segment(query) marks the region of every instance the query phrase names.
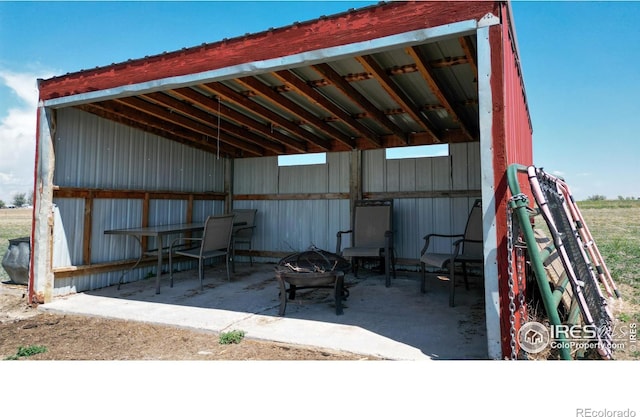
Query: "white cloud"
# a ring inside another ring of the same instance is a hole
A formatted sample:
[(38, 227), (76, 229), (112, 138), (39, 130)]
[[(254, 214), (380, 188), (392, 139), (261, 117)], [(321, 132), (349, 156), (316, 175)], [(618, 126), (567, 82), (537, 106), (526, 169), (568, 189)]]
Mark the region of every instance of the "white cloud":
[(0, 70), (0, 79), (2, 79), (3, 84), (10, 88), (20, 99), (21, 101), (35, 105), (37, 104), (38, 95), (37, 84), (37, 78), (43, 78), (38, 75), (30, 73), (17, 73)]
[(52, 76), (47, 73), (19, 73), (7, 71), (0, 69), (0, 86), (8, 88), (12, 95), (10, 100), (6, 100), (1, 113), (6, 115), (0, 121), (0, 199), (9, 204), (16, 193), (24, 193), (28, 195), (33, 187), (33, 180), (36, 134), (36, 116), (38, 96), (37, 79)]

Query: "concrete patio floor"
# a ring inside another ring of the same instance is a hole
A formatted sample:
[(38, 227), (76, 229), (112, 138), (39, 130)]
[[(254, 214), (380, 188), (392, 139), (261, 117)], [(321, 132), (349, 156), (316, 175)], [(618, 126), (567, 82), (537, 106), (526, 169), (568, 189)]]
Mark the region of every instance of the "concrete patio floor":
[(38, 307), (44, 311), (131, 320), (175, 326), (217, 333), (236, 329), (245, 331), (246, 338), (280, 342), (371, 355), (390, 360), (469, 359), (488, 359), (482, 285), (477, 277), (471, 277), (469, 292), (461, 284), (456, 291), (456, 307), (448, 307), (448, 282), (440, 280), (434, 275), (429, 276), (427, 294), (422, 294), (419, 289), (419, 273), (399, 270), (389, 289), (384, 286), (384, 276), (374, 271), (360, 270), (358, 278), (349, 273), (345, 277), (345, 285), (351, 294), (344, 303), (344, 315), (336, 315), (331, 289), (300, 290), (295, 300), (288, 302), (284, 318), (279, 316), (279, 289), (274, 273), (275, 264), (236, 264), (236, 274), (228, 281), (223, 267), (205, 267), (204, 291), (200, 291), (196, 269), (174, 273), (174, 287), (170, 289), (168, 273), (162, 276), (161, 294), (155, 294), (155, 278), (121, 285), (120, 290), (113, 286), (99, 290), (62, 297)]

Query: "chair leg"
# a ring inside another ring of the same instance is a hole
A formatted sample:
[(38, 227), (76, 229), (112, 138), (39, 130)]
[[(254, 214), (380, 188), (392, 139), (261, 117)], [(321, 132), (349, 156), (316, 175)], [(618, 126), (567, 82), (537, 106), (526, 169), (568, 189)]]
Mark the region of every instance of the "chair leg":
[(234, 242), (232, 240), (231, 247), (231, 253), (232, 267), (232, 271), (235, 272), (235, 246), (236, 246)]
[(198, 265), (199, 271), (200, 289), (202, 292), (203, 290), (203, 284), (204, 266), (204, 261), (202, 257), (200, 258), (199, 259), (199, 267)]
[(172, 254), (170, 250), (169, 255), (169, 265), (170, 283), (170, 288), (173, 288), (173, 277), (172, 258)]
[(449, 306), (454, 308), (454, 304), (455, 282), (455, 266), (454, 262), (450, 262), (449, 266), (450, 284)]
[(342, 315), (343, 313), (342, 300), (343, 296), (344, 284), (344, 276), (341, 272), (335, 276), (334, 291), (335, 307), (336, 311), (336, 315)]
[(226, 258), (226, 266), (228, 281), (232, 280), (231, 279), (230, 270), (230, 263), (231, 261), (232, 266), (231, 270), (234, 272), (235, 272), (235, 268), (234, 267), (235, 263), (233, 259), (233, 258), (230, 260), (229, 253), (227, 253)]
[(425, 263), (423, 262), (420, 263), (421, 275), (421, 293), (426, 293), (426, 278)]
[(286, 308), (287, 300), (287, 294), (286, 287), (285, 278), (277, 275), (277, 279), (279, 284), (280, 290), (279, 298), (280, 300), (279, 312), (279, 316), (284, 316)]
[(396, 279), (396, 268), (395, 270), (396, 260), (394, 250), (392, 250), (391, 253), (391, 265), (393, 274), (393, 278)]
[(466, 266), (466, 262), (462, 262), (462, 268), (464, 280), (465, 285), (465, 289), (468, 291), (469, 289), (468, 278)]
[(386, 251), (384, 259), (385, 267), (385, 285), (386, 287), (390, 287), (390, 278), (391, 260), (391, 256), (390, 251)]

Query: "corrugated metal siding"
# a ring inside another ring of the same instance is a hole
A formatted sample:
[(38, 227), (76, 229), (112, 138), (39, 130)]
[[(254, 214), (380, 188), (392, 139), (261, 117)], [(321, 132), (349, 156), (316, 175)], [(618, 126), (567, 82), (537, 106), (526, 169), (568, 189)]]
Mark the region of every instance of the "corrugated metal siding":
[(75, 109), (69, 108), (57, 110), (57, 128), (55, 136), (56, 168), (54, 176), (54, 183), (62, 187), (77, 187), (139, 190), (206, 191), (221, 191), (223, 187), (224, 164), (216, 159), (215, 155), (199, 151), (193, 148), (115, 123)]
[[(474, 143), (450, 144), (450, 156), (393, 160), (385, 160), (385, 150), (366, 151), (363, 155), (363, 192), (437, 191), (480, 190), (480, 174), (479, 143)], [(424, 243), (423, 236), (429, 233), (449, 234), (462, 232), (475, 197), (459, 198), (430, 198), (398, 199), (394, 200), (394, 217), (396, 256), (400, 258), (417, 259)], [(437, 250), (448, 251), (451, 246), (451, 242), (443, 241), (436, 246)]]
[(272, 194), (277, 193), (278, 181), (276, 180), (278, 175), (278, 168), (277, 157), (263, 157), (261, 158), (246, 158), (234, 160), (234, 194)]
[[(190, 191), (197, 192), (214, 191), (221, 192), (224, 188), (224, 163), (213, 155), (153, 135), (111, 122), (72, 108), (58, 110), (55, 139), (56, 166), (53, 184), (63, 187), (77, 187), (118, 190), (139, 190)], [(139, 243), (130, 237), (104, 235), (105, 230), (140, 226), (142, 222), (142, 200), (110, 199), (94, 199), (92, 210), (91, 263), (136, 258), (140, 253)], [(55, 198), (56, 209), (54, 239), (54, 267), (82, 264), (82, 238), (84, 231), (84, 199)], [(149, 225), (183, 223), (186, 217), (187, 202), (183, 200), (152, 200), (149, 204)], [(122, 272), (56, 280), (56, 295), (103, 287), (117, 282)], [(224, 207), (224, 201), (194, 201), (193, 221), (204, 221), (208, 215), (222, 214)], [(127, 273), (125, 280), (139, 279), (156, 268), (141, 268)], [(150, 237), (149, 244), (154, 247), (155, 243)]]
[[(326, 250), (335, 251), (337, 231), (349, 229), (349, 200), (315, 200), (301, 201), (293, 200), (276, 200), (234, 201), (234, 208), (254, 208), (258, 210), (253, 245), (254, 250), (275, 251), (302, 251), (313, 245)], [(347, 193), (349, 189), (349, 153), (327, 153), (327, 164), (319, 165), (293, 166), (278, 167), (277, 157), (249, 158), (234, 161), (234, 194), (291, 194), (314, 193)]]
[[(56, 185), (72, 187), (197, 191), (222, 191), (223, 185), (224, 164), (211, 155), (76, 111), (68, 109), (58, 113)], [(300, 201), (292, 200), (240, 200), (234, 202), (234, 208), (254, 208), (258, 210), (253, 248), (259, 251), (302, 251), (313, 245), (329, 251), (335, 251), (337, 231), (350, 229), (349, 201), (345, 199)], [(450, 144), (450, 155), (445, 157), (386, 160), (384, 150), (365, 151), (362, 156), (363, 192), (449, 191), (480, 189), (479, 143)], [(234, 161), (234, 194), (349, 193), (350, 152), (327, 153), (327, 163), (323, 165), (278, 167), (276, 157), (238, 159)], [(397, 258), (417, 259), (424, 242), (422, 237), (429, 233), (457, 233), (463, 231), (474, 197), (458, 198), (404, 198), (395, 200), (394, 224)], [(139, 226), (141, 222), (142, 200), (108, 200), (94, 199), (92, 214), (91, 262), (97, 263), (136, 257), (141, 253), (137, 241), (129, 237), (104, 235), (104, 230)], [(84, 199), (57, 199), (60, 222), (56, 227), (55, 266), (82, 264), (81, 240), (72, 238), (83, 234)], [(115, 284), (122, 271), (83, 277), (56, 280), (56, 294), (87, 290)], [(149, 210), (150, 224), (178, 223), (184, 221), (187, 201), (151, 200)], [(223, 213), (223, 201), (195, 201), (193, 221), (203, 221), (208, 215)], [(156, 268), (148, 267), (127, 272), (125, 281), (140, 279)], [(439, 242), (435, 249), (448, 251), (451, 242)]]
[(363, 156), (363, 192), (425, 191), (446, 191), (476, 189), (480, 190), (480, 174), (479, 143), (450, 144), (450, 155), (441, 157), (404, 159), (398, 160), (386, 160), (384, 150), (364, 151)]
[[(502, 36), (504, 55), (503, 65), (505, 89), (505, 126), (508, 164), (517, 163), (530, 166), (533, 162), (532, 133), (524, 88), (524, 84), (515, 47), (515, 40), (512, 39), (509, 24), (502, 24)], [(503, 15), (508, 16), (505, 11)]]
[[(66, 235), (73, 236), (77, 235), (77, 231), (82, 230), (83, 224), (81, 217), (70, 217), (68, 214), (79, 212), (83, 212), (84, 205), (84, 201), (73, 199), (66, 199), (60, 201), (58, 205), (54, 206), (54, 247), (58, 250), (54, 251), (52, 263), (54, 267), (76, 264), (82, 261), (82, 253), (81, 240), (68, 240)], [(67, 214), (63, 219), (63, 214)]]
[[(395, 233), (394, 240), (396, 247), (396, 256), (400, 258), (418, 259), (425, 242), (423, 237), (431, 233), (450, 234), (463, 233), (468, 216), (475, 198), (460, 197), (458, 198), (434, 198), (398, 199), (394, 200), (394, 221)], [(430, 250), (440, 252), (450, 252), (454, 239), (438, 239), (431, 243)]]
[[(334, 251), (336, 243), (336, 232), (350, 229), (349, 200), (313, 200), (307, 201), (285, 200), (266, 200), (250, 201), (234, 201), (234, 208), (258, 208), (253, 249), (269, 251), (296, 251), (305, 250), (312, 244), (323, 249)], [(451, 144), (450, 156), (396, 160), (386, 160), (384, 150), (363, 151), (363, 192), (394, 192), (476, 190), (480, 189), (479, 143)], [(253, 158), (234, 161), (234, 190), (236, 194), (269, 194), (273, 192), (283, 194), (341, 192), (346, 193), (349, 189), (349, 153), (327, 153), (327, 165), (277, 167), (277, 158)], [(394, 218), (396, 237), (396, 255), (401, 258), (417, 259), (424, 242), (421, 237), (429, 233), (459, 233), (463, 231), (475, 197), (455, 198), (417, 198), (395, 199), (394, 204)], [(442, 241), (435, 246), (440, 250), (449, 250), (452, 242)]]

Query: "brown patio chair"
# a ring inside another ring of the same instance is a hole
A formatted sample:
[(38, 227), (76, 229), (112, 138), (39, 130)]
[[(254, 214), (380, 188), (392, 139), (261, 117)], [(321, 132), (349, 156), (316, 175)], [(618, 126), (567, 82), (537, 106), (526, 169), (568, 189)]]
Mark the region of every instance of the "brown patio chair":
[[(235, 249), (237, 245), (248, 245), (250, 265), (253, 266), (252, 247), (252, 243), (255, 227), (255, 221), (257, 209), (235, 209), (231, 211), (235, 215), (234, 224), (242, 223), (238, 226), (234, 226), (232, 236), (232, 256), (235, 261)], [(233, 262), (232, 264), (235, 273), (235, 262)]]
[[(336, 254), (351, 258), (354, 274), (357, 278), (358, 263), (363, 258), (378, 258), (384, 263), (386, 288), (390, 286), (390, 274), (392, 269), (394, 278), (396, 277), (395, 264), (393, 230), (393, 200), (388, 198), (383, 200), (359, 200), (355, 203), (353, 215), (352, 230), (337, 232), (337, 241)], [(351, 234), (352, 246), (342, 249), (342, 234)]]
[[(478, 263), (482, 264), (484, 260), (483, 249), (482, 206), (481, 200), (477, 199), (474, 203), (468, 218), (464, 233), (451, 235), (443, 234), (429, 234), (423, 237), (425, 244), (421, 251), (420, 261), (422, 277), (421, 282), (421, 293), (426, 292), (426, 266), (429, 266), (443, 269), (447, 268), (449, 273), (450, 288), (449, 293), (449, 303), (450, 307), (454, 307), (455, 279), (455, 264), (461, 264), (466, 289), (469, 290), (466, 264), (471, 263)], [(437, 238), (456, 238), (460, 238), (453, 242), (453, 247), (451, 252), (447, 253), (437, 253), (429, 252), (429, 245)]]
[[(228, 214), (219, 216), (210, 216), (206, 219), (203, 233), (201, 238), (189, 238), (183, 237), (175, 239), (170, 246), (169, 256), (170, 286), (173, 287), (173, 274), (172, 261), (174, 256), (182, 256), (199, 259), (198, 267), (200, 284), (201, 291), (203, 287), (204, 262), (209, 259), (225, 256), (225, 261), (228, 280), (230, 280), (231, 240), (235, 214)], [(200, 245), (194, 248), (178, 249), (173, 250), (176, 245), (180, 245), (188, 241), (196, 242), (200, 242)]]

